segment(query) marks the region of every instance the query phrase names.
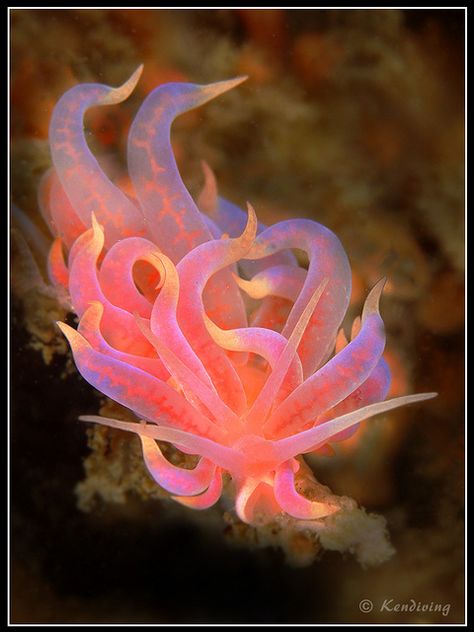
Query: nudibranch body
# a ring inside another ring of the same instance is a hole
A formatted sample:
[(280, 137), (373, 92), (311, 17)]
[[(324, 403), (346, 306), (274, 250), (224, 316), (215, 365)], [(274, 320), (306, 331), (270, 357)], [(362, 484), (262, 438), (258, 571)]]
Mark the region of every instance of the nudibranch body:
[[(175, 82), (157, 87), (140, 107), (129, 133), (127, 156), (131, 187), (122, 187), (112, 169), (107, 174), (89, 150), (84, 133), (84, 113), (91, 107), (120, 103), (132, 92), (142, 71), (140, 67), (124, 85), (116, 89), (100, 84), (80, 84), (65, 93), (56, 106), (49, 129), (53, 167), (44, 177), (40, 191), (40, 207), (56, 238), (49, 255), (49, 276), (80, 319), (78, 329), (58, 323), (70, 344), (78, 370), (90, 384), (137, 415), (137, 423), (95, 416), (82, 418), (139, 435), (145, 463), (153, 479), (183, 505), (203, 510), (221, 498), (224, 477), (233, 481), (235, 511), (245, 523), (268, 522), (281, 513), (302, 520), (319, 520), (339, 510), (337, 504), (303, 497), (294, 482), (304, 454), (327, 449), (330, 443), (348, 438), (362, 420), (397, 407), (433, 397), (433, 393), (406, 396), (385, 401), (391, 376), (383, 355), (385, 339), (379, 304), (384, 282), (379, 282), (367, 296), (361, 318), (355, 321), (349, 341), (340, 327), (348, 306), (351, 289), (351, 268), (341, 243), (329, 229), (310, 219), (292, 219), (267, 227), (260, 225), (250, 204), (246, 212), (219, 196), (211, 170), (205, 165), (206, 185), (196, 205), (180, 178), (170, 143), (170, 128), (175, 116), (201, 105), (242, 82), (244, 77), (203, 86)], [(166, 460), (157, 441), (170, 443), (184, 453), (200, 457), (194, 469), (179, 468)], [(309, 262), (308, 269), (299, 266), (293, 249), (305, 250)], [(247, 295), (260, 303), (249, 312)], [(68, 250), (67, 265), (62, 250)]]

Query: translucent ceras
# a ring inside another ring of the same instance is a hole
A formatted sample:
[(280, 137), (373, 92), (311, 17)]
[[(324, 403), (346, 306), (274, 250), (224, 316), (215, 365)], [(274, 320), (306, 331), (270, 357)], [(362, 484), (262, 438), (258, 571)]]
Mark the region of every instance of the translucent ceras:
[[(81, 418), (137, 434), (142, 444), (144, 462), (154, 480), (182, 504), (199, 510), (212, 506), (221, 496), (225, 472), (235, 493), (235, 510), (244, 523), (271, 521), (278, 513), (305, 520), (321, 519), (338, 510), (338, 506), (302, 496), (294, 483), (303, 454), (324, 450), (332, 442), (346, 439), (362, 420), (397, 407), (433, 397), (433, 392), (385, 400), (391, 376), (382, 356), (385, 344), (384, 327), (378, 309), (384, 281), (372, 288), (349, 342), (340, 327), (351, 296), (351, 270), (340, 240), (328, 228), (308, 219), (292, 219), (267, 227), (259, 223), (250, 204), (246, 213), (218, 195), (213, 174), (205, 164), (205, 186), (196, 205), (182, 182), (170, 144), (170, 128), (175, 116), (203, 104), (240, 83), (244, 77), (207, 85), (172, 83), (158, 86), (145, 100), (132, 123), (128, 139), (128, 182), (109, 166), (106, 172), (91, 153), (84, 136), (84, 113), (91, 107), (120, 103), (131, 93), (141, 75), (141, 67), (119, 89), (99, 84), (80, 84), (66, 92), (55, 107), (50, 126), (50, 140), (53, 168), (45, 175), (40, 188), (40, 207), (56, 238), (49, 255), (49, 276), (80, 319), (78, 329), (58, 323), (70, 344), (78, 370), (90, 384), (137, 415), (137, 423), (94, 416)], [(168, 442), (183, 452), (200, 457), (193, 470), (174, 466), (165, 458), (157, 442)], [(292, 249), (304, 250), (309, 262), (308, 269), (299, 266)]]

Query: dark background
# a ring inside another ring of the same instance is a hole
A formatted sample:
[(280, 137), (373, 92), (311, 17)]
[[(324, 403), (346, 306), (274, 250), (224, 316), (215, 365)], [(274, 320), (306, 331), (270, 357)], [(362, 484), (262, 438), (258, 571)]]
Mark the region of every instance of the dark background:
[[(57, 354), (47, 366), (40, 351), (54, 344), (54, 327), (44, 300), (18, 280), (13, 257), (11, 326), (11, 622), (16, 623), (332, 623), (450, 623), (463, 621), (464, 303), (464, 12), (459, 10), (356, 11), (288, 10), (11, 10), (11, 165), (13, 200), (44, 230), (38, 218), (36, 190), (40, 176), (48, 167), (47, 126), (54, 104), (66, 89), (84, 80), (119, 85), (140, 62), (146, 70), (134, 96), (122, 107), (92, 116), (88, 125), (101, 145), (121, 152), (133, 112), (146, 94), (162, 81), (182, 79), (201, 83), (249, 73), (249, 82), (226, 98), (177, 121), (172, 139), (183, 175), (193, 193), (200, 185), (199, 160), (204, 157), (215, 169), (223, 194), (243, 205), (248, 198), (265, 222), (303, 214), (328, 225), (340, 236), (354, 268), (354, 316), (368, 288), (385, 273), (391, 282), (382, 307), (399, 392), (439, 391), (438, 399), (399, 414), (376, 449), (380, 459), (375, 464), (356, 453), (319, 474), (335, 492), (353, 496), (369, 510), (384, 514), (397, 554), (380, 568), (361, 569), (351, 556), (327, 551), (309, 568), (291, 568), (280, 549), (253, 550), (230, 539), (225, 522), (195, 515), (168, 502), (131, 497), (125, 505), (101, 502), (92, 513), (79, 512), (74, 487), (84, 477), (83, 460), (89, 453), (85, 430), (76, 417), (98, 411), (99, 397), (75, 372), (66, 372), (68, 356)], [(379, 613), (383, 599), (451, 604), (447, 618), (438, 613)], [(364, 597), (374, 601), (374, 612), (363, 615), (357, 606)], [(30, 346), (39, 339), (40, 352)]]

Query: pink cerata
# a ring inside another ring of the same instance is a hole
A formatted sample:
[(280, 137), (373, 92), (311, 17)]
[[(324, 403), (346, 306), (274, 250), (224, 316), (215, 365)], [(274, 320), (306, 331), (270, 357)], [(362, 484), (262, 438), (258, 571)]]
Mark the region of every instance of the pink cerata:
[[(78, 370), (90, 384), (137, 415), (136, 423), (89, 415), (80, 419), (135, 433), (141, 441), (144, 461), (153, 479), (177, 501), (194, 509), (207, 509), (220, 499), (224, 479), (233, 481), (235, 512), (248, 524), (266, 523), (281, 514), (304, 520), (319, 520), (337, 511), (339, 506), (300, 495), (294, 482), (304, 454), (320, 451), (352, 434), (362, 420), (403, 405), (432, 398), (436, 393), (415, 394), (385, 401), (391, 376), (383, 355), (385, 342), (384, 327), (378, 308), (384, 280), (371, 289), (349, 341), (340, 328), (351, 294), (351, 269), (341, 242), (329, 229), (310, 219), (291, 219), (266, 227), (259, 223), (250, 204), (246, 213), (218, 195), (212, 171), (205, 165), (205, 186), (196, 205), (181, 180), (170, 143), (170, 128), (176, 116), (201, 105), (243, 82), (245, 77), (205, 85), (170, 83), (158, 86), (142, 103), (128, 136), (128, 169), (132, 186), (127, 190), (99, 165), (85, 141), (83, 118), (88, 108), (119, 103), (129, 96), (141, 76), (142, 66), (119, 89), (99, 84), (79, 84), (65, 93), (55, 107), (49, 130), (53, 167), (43, 179), (40, 194), (42, 211), (56, 237), (49, 255), (49, 278), (66, 297), (80, 321), (77, 330), (64, 323), (57, 323), (70, 344)], [(195, 469), (178, 468), (165, 458), (157, 442), (168, 442), (184, 453), (200, 456)], [(298, 265), (292, 249), (305, 251), (309, 261), (308, 270)]]

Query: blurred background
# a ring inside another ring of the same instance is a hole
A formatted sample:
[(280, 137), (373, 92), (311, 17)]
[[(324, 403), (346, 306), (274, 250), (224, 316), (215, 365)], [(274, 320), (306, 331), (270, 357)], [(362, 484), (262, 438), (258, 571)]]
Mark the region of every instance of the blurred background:
[[(369, 422), (332, 457), (310, 461), (318, 480), (386, 518), (396, 554), (380, 567), (363, 569), (350, 555), (322, 551), (311, 565), (301, 563), (297, 544), (285, 555), (281, 548), (261, 547), (222, 518), (222, 510), (194, 514), (160, 497), (147, 500), (142, 488), (124, 475), (134, 454), (103, 442), (76, 420), (79, 414), (96, 413), (101, 399), (77, 374), (52, 323), (67, 314), (41, 288), (21, 237), (12, 240), (11, 435), (11, 620), (15, 623), (460, 623), (464, 616), (464, 154), (464, 10), (295, 10), (215, 9), (211, 10), (11, 9), (11, 190), (14, 203), (25, 212), (46, 240), (50, 238), (39, 214), (36, 195), (39, 180), (50, 164), (47, 136), (51, 111), (61, 95), (76, 83), (92, 81), (120, 85), (141, 62), (146, 68), (134, 93), (123, 105), (92, 111), (86, 122), (92, 149), (124, 157), (128, 128), (140, 103), (153, 88), (166, 81), (210, 82), (245, 74), (249, 81), (205, 107), (180, 117), (173, 126), (173, 146), (183, 178), (193, 195), (198, 193), (203, 181), (200, 160), (205, 159), (216, 173), (220, 193), (243, 207), (248, 199), (266, 224), (292, 217), (310, 217), (330, 227), (341, 239), (353, 267), (353, 292), (348, 323), (359, 313), (367, 292), (382, 275), (389, 278), (381, 307), (388, 333), (387, 355), (393, 374), (392, 395), (437, 390), (439, 398)], [(396, 603), (451, 604), (446, 615), (438, 611), (380, 612), (384, 598)], [(358, 606), (362, 599), (371, 599), (375, 608), (365, 614)]]

